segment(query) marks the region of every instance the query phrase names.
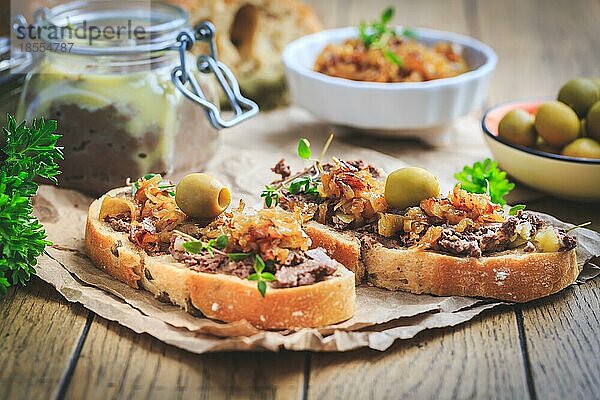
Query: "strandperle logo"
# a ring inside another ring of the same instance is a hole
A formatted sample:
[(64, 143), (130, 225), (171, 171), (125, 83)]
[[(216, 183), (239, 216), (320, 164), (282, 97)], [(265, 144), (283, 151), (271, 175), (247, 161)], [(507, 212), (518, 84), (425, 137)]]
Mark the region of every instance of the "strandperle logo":
[(69, 24), (62, 26), (51, 25), (45, 26), (36, 25), (20, 26), (16, 27), (16, 39), (21, 40), (38, 41), (36, 40), (63, 42), (76, 39), (82, 41), (87, 41), (90, 46), (97, 40), (141, 40), (146, 39), (146, 29), (142, 26), (134, 26), (130, 19), (127, 24), (114, 26), (108, 25), (104, 26), (88, 25), (87, 20), (76, 26)]

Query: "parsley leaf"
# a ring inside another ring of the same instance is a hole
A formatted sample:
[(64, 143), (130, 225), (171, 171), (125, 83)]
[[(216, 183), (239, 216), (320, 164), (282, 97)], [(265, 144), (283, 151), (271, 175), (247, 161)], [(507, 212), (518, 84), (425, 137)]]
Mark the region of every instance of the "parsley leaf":
[(474, 163), (473, 166), (465, 166), (461, 172), (455, 174), (454, 176), (461, 184), (461, 188), (471, 193), (488, 193), (493, 203), (502, 205), (506, 204), (504, 197), (516, 186), (506, 178), (506, 173), (498, 168), (497, 162), (488, 158), (483, 161)]
[(18, 125), (13, 116), (7, 115), (7, 124), (3, 131), (2, 147), (0, 151), (0, 297), (4, 295), (9, 287), (18, 284), (25, 285), (35, 271), (38, 256), (42, 254), (46, 246), (51, 244), (47, 239), (43, 227), (34, 216), (31, 199), (37, 192), (38, 186), (36, 178), (45, 178), (56, 184), (56, 176), (60, 173), (57, 161), (63, 159), (62, 148), (57, 146), (60, 135), (56, 133), (57, 121), (40, 119), (27, 126), (24, 122)]

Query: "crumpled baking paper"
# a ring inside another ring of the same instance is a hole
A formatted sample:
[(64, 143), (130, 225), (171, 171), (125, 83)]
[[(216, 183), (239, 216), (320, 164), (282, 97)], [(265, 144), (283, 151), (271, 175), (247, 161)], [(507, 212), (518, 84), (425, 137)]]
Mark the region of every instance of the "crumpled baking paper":
[[(244, 351), (271, 350), (346, 351), (364, 347), (385, 351), (395, 340), (411, 338), (423, 330), (457, 325), (473, 318), (485, 310), (507, 303), (464, 297), (442, 297), (389, 291), (364, 285), (357, 288), (357, 311), (354, 317), (342, 323), (317, 329), (304, 329), (297, 331), (262, 331), (243, 321), (227, 323), (192, 316), (175, 306), (159, 302), (150, 292), (131, 288), (94, 267), (84, 253), (84, 230), (88, 206), (93, 200), (77, 192), (42, 185), (34, 203), (36, 213), (45, 227), (49, 238), (54, 244), (39, 261), (36, 275), (52, 285), (70, 302), (78, 302), (88, 309), (109, 320), (115, 321), (139, 333), (145, 332), (164, 342), (195, 353), (238, 350)], [(260, 192), (263, 186), (275, 177), (269, 170), (284, 154), (295, 168), (302, 168), (302, 161), (293, 155), (297, 138), (306, 135), (301, 131), (307, 127), (296, 119), (292, 130), (282, 135), (273, 127), (288, 123), (294, 112), (266, 115), (275, 121), (260, 133), (254, 124), (243, 132), (236, 131), (224, 139), (219, 153), (205, 170), (218, 177), (230, 186), (235, 200), (242, 198), (251, 206), (260, 206)], [(578, 229), (573, 232), (579, 239), (578, 256), (582, 269), (578, 283), (600, 276), (600, 262), (590, 261), (595, 255), (600, 255), (600, 234), (587, 229)], [(388, 171), (403, 165), (401, 161), (374, 151), (355, 146), (344, 140), (332, 147), (331, 154), (349, 159), (361, 158)], [(440, 182), (443, 189), (449, 189), (453, 183), (448, 177), (441, 174)], [(545, 215), (558, 226), (572, 226)], [(325, 127), (309, 124), (311, 130), (325, 131)], [(424, 154), (422, 166), (426, 166), (431, 154)], [(466, 163), (462, 154), (459, 163)]]

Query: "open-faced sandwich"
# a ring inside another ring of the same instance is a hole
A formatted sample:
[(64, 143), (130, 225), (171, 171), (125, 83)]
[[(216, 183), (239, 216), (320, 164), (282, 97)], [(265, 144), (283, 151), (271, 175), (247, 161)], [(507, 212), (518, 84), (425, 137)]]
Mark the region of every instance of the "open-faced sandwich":
[(112, 190), (90, 205), (85, 236), (88, 254), (97, 266), (132, 287), (149, 290), (160, 300), (178, 305), (194, 315), (202, 315), (226, 322), (245, 320), (262, 329), (287, 329), (322, 326), (344, 321), (353, 315), (355, 308), (354, 274), (338, 262), (329, 257), (323, 249), (314, 248), (308, 235), (303, 231), (300, 211), (290, 212), (277, 207), (246, 211), (242, 202), (236, 210), (225, 211), (230, 201), (230, 191), (212, 177), (201, 173), (185, 176), (176, 187), (162, 181), (161, 175), (149, 175), (126, 187)]
[[(304, 170), (292, 175), (289, 167), (282, 159), (272, 170), (282, 178), (269, 185), (263, 194), (267, 207), (277, 203), (283, 208), (292, 212), (300, 211), (306, 220), (304, 227), (314, 246), (326, 249), (329, 254), (354, 272), (357, 285), (366, 278), (370, 284), (387, 289), (441, 295), (477, 296), (520, 302), (524, 302), (557, 292), (574, 282), (580, 271), (576, 259), (576, 239), (563, 230), (549, 225), (534, 213), (523, 211), (524, 206), (509, 208), (499, 204), (511, 185), (493, 163), (488, 162), (484, 167), (497, 172), (485, 183), (497, 185), (501, 193), (493, 195), (495, 203), (489, 194), (469, 193), (458, 183), (448, 195), (441, 196), (438, 180), (428, 171), (414, 167), (402, 168), (387, 175), (362, 161), (346, 161), (334, 158), (331, 162), (323, 163), (317, 160)], [(297, 153), (304, 158), (310, 158), (309, 142), (302, 138)]]

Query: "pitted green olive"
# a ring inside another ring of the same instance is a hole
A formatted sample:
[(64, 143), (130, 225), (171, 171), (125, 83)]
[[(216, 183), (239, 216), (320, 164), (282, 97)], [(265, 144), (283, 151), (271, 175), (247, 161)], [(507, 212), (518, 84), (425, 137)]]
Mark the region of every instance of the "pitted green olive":
[(512, 143), (527, 146), (533, 146), (535, 143), (537, 134), (534, 125), (534, 117), (526, 111), (522, 109), (513, 109), (506, 114), (501, 120), (498, 127), (499, 136), (504, 138)]
[(596, 140), (600, 141), (600, 100), (591, 107), (586, 118), (586, 131), (588, 136)]
[(550, 145), (554, 147), (561, 148), (579, 136), (580, 128), (580, 121), (575, 111), (565, 104), (558, 101), (552, 101), (541, 104), (538, 110), (535, 119), (535, 127), (539, 135)]
[(557, 100), (562, 102), (571, 107), (577, 114), (581, 118), (585, 117), (589, 109), (594, 103), (600, 99), (599, 89), (591, 79), (578, 78), (570, 80), (562, 86), (558, 94)]
[(231, 199), (230, 190), (215, 178), (205, 173), (192, 173), (181, 179), (176, 188), (175, 197), (176, 202), (180, 209), (187, 215), (191, 217), (202, 218), (215, 218), (220, 214), (229, 206)]
[(437, 178), (430, 172), (424, 169), (416, 167), (407, 167), (396, 170), (387, 176), (385, 187), (385, 198), (388, 204), (394, 208), (403, 209), (413, 206), (417, 206), (422, 200), (432, 197), (439, 196), (440, 187)]
[(589, 158), (600, 159), (600, 143), (592, 139), (588, 138), (580, 138), (575, 140), (564, 148), (562, 152), (563, 155), (567, 156), (583, 158)]

